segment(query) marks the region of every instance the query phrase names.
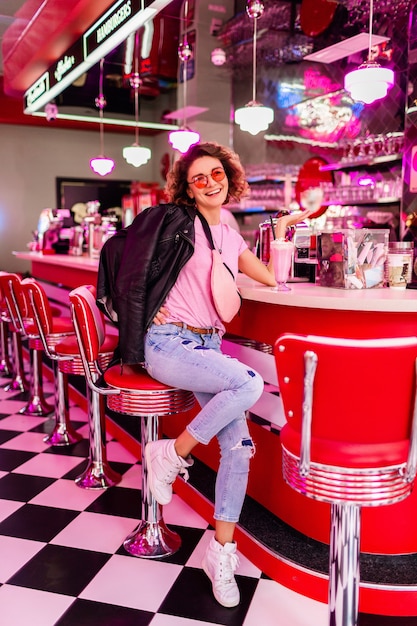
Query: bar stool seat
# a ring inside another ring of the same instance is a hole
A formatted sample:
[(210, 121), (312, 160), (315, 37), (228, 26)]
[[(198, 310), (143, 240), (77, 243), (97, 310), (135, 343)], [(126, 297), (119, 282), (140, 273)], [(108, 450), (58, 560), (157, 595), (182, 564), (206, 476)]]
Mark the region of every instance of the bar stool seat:
[(159, 417), (173, 415), (190, 410), (194, 406), (195, 400), (193, 393), (165, 385), (155, 380), (139, 365), (112, 365), (104, 373), (105, 386), (97, 384), (103, 373), (97, 365), (98, 350), (104, 338), (100, 332), (100, 312), (87, 285), (73, 290), (70, 294), (74, 323), (86, 372), (87, 383), (100, 394), (107, 396), (107, 404), (110, 409), (118, 413), (139, 417), (141, 426), (142, 475), (141, 496), (142, 513), (140, 523), (124, 541), (124, 548), (132, 555), (144, 558), (156, 558), (171, 555), (179, 549), (181, 542), (179, 535), (167, 527), (163, 519), (162, 506), (157, 503), (150, 491), (147, 478), (148, 472), (144, 451), (147, 443), (159, 439)]
[(287, 420), (280, 433), (284, 481), (301, 495), (331, 504), (331, 518), (329, 572), (329, 626), (357, 626), (360, 576), (359, 565), (361, 508), (394, 504), (409, 496), (414, 486), (417, 466), (417, 404), (416, 391), (417, 337), (368, 340), (354, 340), (285, 334), (277, 340), (274, 349), (280, 391)]

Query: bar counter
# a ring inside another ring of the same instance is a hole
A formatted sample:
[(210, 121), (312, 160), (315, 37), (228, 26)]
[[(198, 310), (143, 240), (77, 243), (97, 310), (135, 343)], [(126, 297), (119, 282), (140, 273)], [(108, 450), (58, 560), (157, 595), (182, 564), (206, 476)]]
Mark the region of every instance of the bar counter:
[(229, 332), (246, 336), (272, 345), (282, 332), (293, 332), (351, 338), (369, 338), (397, 336), (417, 335), (417, 291), (409, 289), (401, 290), (386, 288), (365, 289), (359, 290), (322, 287), (311, 283), (289, 283), (291, 292), (278, 292), (249, 279), (245, 276), (239, 275), (238, 282), (243, 299), (241, 312), (228, 327)]
[[(308, 553), (310, 542), (328, 545), (330, 528), (330, 505), (303, 497), (285, 484), (282, 477), (279, 432), (285, 419), (277, 387), (273, 345), (280, 334), (287, 332), (354, 338), (369, 338), (417, 335), (417, 291), (385, 288), (360, 290), (343, 290), (322, 287), (309, 283), (290, 282), (291, 291), (279, 293), (239, 274), (238, 281), (243, 300), (240, 312), (228, 326), (224, 342), (225, 351), (258, 370), (265, 380), (265, 392), (251, 412), (250, 430), (258, 450), (252, 461), (247, 496), (289, 529), (293, 536), (304, 537), (306, 549), (302, 548), (299, 555), (281, 553), (280, 546), (266, 543), (267, 550), (258, 564), (274, 579), (306, 595), (326, 602), (326, 565), (320, 570), (311, 574)], [(410, 497), (395, 505), (363, 509), (361, 551), (376, 559), (389, 559), (385, 564), (371, 562), (369, 575), (361, 586), (361, 610), (388, 615), (417, 615), (417, 490)], [(97, 261), (82, 257), (69, 257), (58, 255), (44, 256), (37, 253), (16, 253), (16, 257), (31, 262), (33, 277), (72, 288), (85, 283), (95, 284)], [(208, 446), (199, 446), (195, 456), (214, 473), (218, 465), (218, 447), (215, 441)], [(256, 515), (247, 515), (249, 533), (254, 535), (257, 543), (264, 544), (268, 530), (257, 522)], [(185, 425), (187, 417), (163, 421), (164, 434), (175, 437)], [(399, 573), (397, 559), (410, 558), (412, 564), (404, 564), (408, 572), (405, 583)], [(346, 394), (355, 392), (355, 379), (346, 382)], [(388, 579), (373, 574), (384, 569), (388, 565)], [(371, 380), (371, 384), (386, 385), (387, 381)]]
[(37, 279), (61, 285), (70, 288), (74, 288), (83, 284), (96, 284), (98, 264), (98, 259), (93, 259), (86, 255), (78, 256), (59, 254), (44, 254), (41, 252), (14, 252), (13, 255), (19, 259), (30, 262), (30, 271), (32, 276)]

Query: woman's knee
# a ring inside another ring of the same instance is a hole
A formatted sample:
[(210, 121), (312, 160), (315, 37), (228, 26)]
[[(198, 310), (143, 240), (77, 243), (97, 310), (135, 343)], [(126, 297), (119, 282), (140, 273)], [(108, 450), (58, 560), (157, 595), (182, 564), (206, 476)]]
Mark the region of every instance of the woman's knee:
[(251, 398), (253, 404), (259, 399), (262, 394), (264, 387), (264, 382), (261, 376), (255, 371), (249, 368), (246, 371), (246, 375), (244, 385), (245, 392), (249, 394)]

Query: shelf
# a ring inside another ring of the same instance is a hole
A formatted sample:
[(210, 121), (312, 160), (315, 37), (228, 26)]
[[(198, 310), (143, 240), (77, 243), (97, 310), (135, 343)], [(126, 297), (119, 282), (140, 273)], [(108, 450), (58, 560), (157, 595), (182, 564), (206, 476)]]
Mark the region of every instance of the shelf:
[(401, 198), (395, 197), (388, 197), (386, 198), (382, 198), (377, 200), (373, 199), (357, 200), (341, 201), (323, 202), (323, 206), (330, 206), (334, 205), (339, 206), (361, 206), (365, 205), (376, 206), (392, 204), (397, 204), (401, 202)]
[(228, 205), (227, 207), (232, 213), (236, 215), (241, 214), (246, 214), (277, 213), (279, 209), (278, 205), (274, 208), (270, 208), (262, 206), (258, 206), (241, 208), (235, 207)]
[[(268, 176), (261, 175), (257, 176), (247, 176), (247, 181), (249, 184), (260, 183), (272, 183), (270, 184), (279, 183), (285, 183), (288, 179), (284, 176)], [(293, 176), (290, 176), (291, 183), (295, 183), (297, 180), (297, 178)]]
[(351, 169), (364, 166), (369, 167), (381, 165), (389, 163), (400, 162), (402, 161), (402, 155), (397, 154), (393, 155), (388, 155), (376, 157), (373, 159), (358, 159), (350, 161), (340, 162), (324, 165), (320, 167), (320, 171), (335, 171), (340, 170)]

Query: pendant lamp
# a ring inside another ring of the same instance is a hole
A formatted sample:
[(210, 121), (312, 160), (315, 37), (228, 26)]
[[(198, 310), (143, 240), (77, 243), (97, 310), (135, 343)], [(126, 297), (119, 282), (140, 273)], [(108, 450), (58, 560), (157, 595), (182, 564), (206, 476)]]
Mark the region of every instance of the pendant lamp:
[(257, 21), (264, 11), (264, 4), (259, 0), (247, 0), (246, 11), (248, 15), (254, 21), (253, 42), (253, 63), (252, 86), (252, 100), (243, 107), (236, 110), (234, 120), (240, 126), (241, 130), (246, 131), (253, 135), (257, 135), (258, 133), (267, 129), (274, 119), (274, 113), (272, 108), (264, 106), (256, 100), (256, 55), (257, 33)]
[(353, 100), (360, 101), (366, 104), (370, 104), (377, 100), (382, 99), (387, 95), (388, 91), (394, 85), (394, 73), (391, 69), (382, 67), (376, 62), (371, 61), (372, 35), (373, 13), (373, 0), (370, 0), (369, 29), (369, 37), (368, 58), (366, 62), (360, 65), (358, 69), (350, 72), (345, 77), (344, 85)]
[[(187, 127), (186, 120), (187, 98), (188, 62), (192, 59), (193, 53), (192, 48), (187, 39), (187, 34), (185, 33), (178, 47), (178, 55), (179, 59), (182, 64), (183, 102), (183, 122), (180, 129), (170, 132), (169, 137), (169, 141), (174, 149), (182, 153), (186, 153), (190, 147), (200, 141), (200, 135), (196, 132), (191, 130)], [(186, 29), (188, 22), (188, 0), (184, 1), (184, 20)]]
[(104, 156), (104, 140), (103, 117), (103, 111), (107, 103), (103, 91), (103, 75), (104, 59), (102, 58), (100, 62), (100, 79), (99, 94), (95, 101), (96, 106), (99, 110), (100, 124), (100, 155), (90, 160), (90, 167), (93, 171), (101, 176), (104, 176), (110, 173), (114, 168), (115, 165), (114, 160)]
[(151, 157), (151, 149), (139, 145), (139, 90), (141, 83), (141, 81), (138, 70), (138, 34), (136, 31), (135, 40), (135, 54), (134, 71), (131, 75), (130, 80), (130, 85), (134, 92), (135, 118), (135, 142), (131, 145), (123, 148), (123, 156), (129, 165), (136, 167), (146, 164)]

